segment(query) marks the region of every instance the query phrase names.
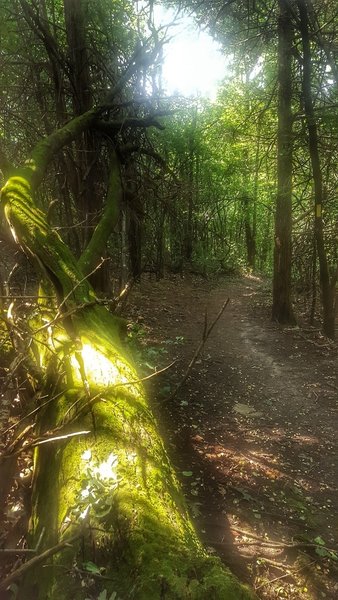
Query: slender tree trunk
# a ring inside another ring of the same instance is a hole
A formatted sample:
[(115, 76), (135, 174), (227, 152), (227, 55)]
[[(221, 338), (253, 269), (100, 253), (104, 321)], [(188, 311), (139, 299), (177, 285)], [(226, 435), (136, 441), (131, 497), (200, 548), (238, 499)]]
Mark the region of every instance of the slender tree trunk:
[(132, 168), (132, 164), (129, 164), (125, 171), (125, 201), (128, 212), (128, 244), (131, 273), (135, 281), (140, 281), (142, 269), (142, 230), (143, 212), (142, 201), (137, 186), (137, 174), (136, 170)]
[(70, 60), (70, 76), (73, 94), (74, 114), (78, 115), (89, 110), (92, 104), (91, 86), (90, 81), (88, 53), (86, 38), (86, 18), (85, 13), (87, 1), (83, 0), (64, 0), (64, 11), (66, 30)]
[(131, 268), (131, 273), (135, 281), (140, 281), (142, 269), (142, 215), (141, 211), (137, 209), (134, 204), (134, 208), (131, 212), (130, 215), (128, 231), (129, 247), (130, 260)]
[(278, 80), (279, 84), (278, 97), (278, 126), (277, 149), (277, 197), (275, 217), (275, 234), (272, 317), (280, 323), (294, 323), (295, 319), (291, 301), (292, 221), (292, 151), (293, 147), (292, 130), (292, 114), (291, 110), (292, 94), (292, 58), (293, 26), (287, 0), (279, 0), (278, 39)]
[(128, 278), (128, 251), (127, 228), (127, 223), (126, 206), (121, 212), (121, 228), (120, 232), (121, 242), (121, 260), (120, 283), (120, 289), (122, 290), (125, 286), (127, 282)]
[(271, 248), (272, 244), (271, 241), (272, 219), (273, 221), (272, 215), (272, 211), (269, 210), (265, 217), (265, 224), (263, 234), (263, 238), (261, 247), (260, 260), (260, 268), (263, 272), (268, 264), (271, 264)]
[(253, 217), (252, 212), (253, 206), (253, 200), (248, 196), (244, 196), (243, 199), (244, 217), (245, 239), (246, 243), (247, 259), (247, 263), (250, 268), (253, 269), (255, 268), (256, 246), (254, 233), (253, 226)]
[(311, 275), (311, 303), (310, 316), (309, 320), (311, 325), (314, 325), (316, 309), (317, 297), (317, 254), (316, 239), (314, 234), (312, 246)]
[(188, 169), (189, 173), (188, 177), (187, 196), (187, 215), (186, 220), (185, 243), (185, 259), (189, 262), (191, 261), (193, 250), (193, 216), (195, 201), (195, 172), (196, 168), (195, 139), (195, 134), (197, 118), (197, 111), (195, 110), (191, 131), (189, 133), (189, 150)]
[(309, 33), (309, 22), (307, 8), (304, 0), (298, 0), (298, 4), (300, 19), (300, 31), (302, 39), (303, 55), (303, 72), (302, 85), (305, 113), (308, 132), (308, 140), (314, 185), (315, 199), (315, 227), (314, 227), (319, 265), (319, 270), (323, 312), (323, 331), (329, 338), (334, 338), (335, 332), (334, 290), (330, 280), (329, 268), (325, 246), (322, 214), (323, 206), (323, 183), (319, 152), (318, 133), (316, 119), (314, 111), (311, 87), (312, 66)]
[[(64, 12), (69, 60), (69, 76), (72, 92), (73, 111), (75, 116), (81, 115), (90, 109), (93, 103), (90, 68), (90, 62), (88, 54), (87, 29), (87, 16), (88, 4), (87, 0), (64, 0)], [(79, 218), (83, 221), (82, 234), (82, 249), (84, 249), (90, 238), (92, 228), (97, 223), (101, 207), (102, 190), (98, 184), (99, 178), (98, 171), (101, 167), (99, 159), (100, 153), (96, 138), (92, 131), (87, 130), (76, 141), (76, 168), (78, 176), (75, 197)], [(104, 286), (104, 279), (102, 271), (99, 278), (100, 287)], [(109, 293), (109, 282), (106, 281), (107, 293)]]
[(257, 128), (257, 143), (255, 157), (255, 172), (254, 181), (253, 204), (252, 233), (253, 239), (253, 248), (252, 265), (253, 271), (256, 267), (257, 251), (257, 208), (258, 198), (259, 182), (260, 160), (261, 136), (262, 119), (259, 117)]

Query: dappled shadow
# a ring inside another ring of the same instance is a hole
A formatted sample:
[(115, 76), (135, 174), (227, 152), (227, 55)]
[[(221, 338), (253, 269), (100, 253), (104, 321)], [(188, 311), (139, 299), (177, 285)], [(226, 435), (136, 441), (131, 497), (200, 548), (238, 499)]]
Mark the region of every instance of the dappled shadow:
[[(334, 486), (323, 488), (319, 480), (302, 470), (298, 472), (280, 458), (280, 448), (274, 452), (274, 448), (268, 453), (262, 448), (257, 448), (257, 440), (270, 439), (279, 445), (291, 442), (287, 434), (270, 426), (263, 426), (264, 435), (251, 436), (251, 429), (247, 423), (235, 424), (230, 416), (228, 423), (207, 428), (207, 432), (202, 434), (200, 427), (197, 432), (184, 424), (185, 420), (180, 405), (185, 394), (183, 389), (182, 396), (176, 399), (176, 410), (173, 406), (165, 418), (165, 429), (170, 438), (171, 452), (202, 540), (208, 548), (214, 549), (239, 578), (269, 589), (268, 581), (283, 576), (283, 582), (290, 596), (295, 589), (311, 590), (313, 598), (321, 598), (324, 592), (330, 599), (332, 592), (332, 582), (327, 583), (327, 575), (332, 566), (317, 555), (318, 547), (315, 541), (322, 534), (326, 546), (336, 552), (338, 547), (323, 531), (326, 521), (332, 525), (333, 517), (327, 495), (335, 492)], [(305, 454), (318, 450), (318, 441), (310, 436), (305, 439), (296, 436), (292, 441), (292, 452), (302, 461)], [(334, 567), (330, 576), (335, 579)], [(304, 598), (309, 596), (304, 590)]]
[[(280, 328), (270, 321), (266, 307), (266, 291), (259, 282), (247, 280), (219, 285), (210, 293), (210, 283), (197, 281), (165, 283), (155, 286), (153, 299), (147, 288), (147, 308), (141, 303), (140, 310), (149, 318), (157, 340), (174, 339), (179, 334), (186, 342), (182, 349), (166, 343), (168, 351), (164, 360), (161, 354), (159, 365), (181, 356), (187, 365), (201, 335), (204, 308), (208, 300), (211, 314), (215, 314), (225, 296), (229, 295), (234, 299), (194, 368), (188, 381), (171, 404), (166, 404), (164, 390), (172, 389), (184, 372), (184, 363), (153, 381), (151, 391), (155, 407), (199, 530), (206, 545), (215, 549), (236, 574), (253, 582), (262, 598), (276, 598), (277, 587), (286, 598), (336, 598), (338, 587), (335, 554), (328, 556), (328, 552), (337, 552), (337, 481), (335, 400), (331, 388), (336, 376), (336, 350), (325, 348), (325, 352), (301, 338), (297, 329)], [(165, 312), (157, 313), (157, 306), (166, 306)]]

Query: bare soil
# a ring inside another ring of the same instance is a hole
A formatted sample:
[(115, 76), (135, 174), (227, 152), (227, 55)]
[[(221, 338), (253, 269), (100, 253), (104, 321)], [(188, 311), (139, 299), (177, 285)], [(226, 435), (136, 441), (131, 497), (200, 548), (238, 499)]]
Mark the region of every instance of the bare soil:
[[(126, 310), (128, 318), (136, 323), (130, 330), (130, 336), (142, 351), (139, 359), (146, 375), (176, 360), (172, 368), (149, 381), (149, 391), (170, 454), (175, 463), (198, 529), (206, 545), (223, 559), (241, 579), (252, 583), (259, 598), (332, 599), (338, 598), (338, 508), (337, 411), (338, 405), (337, 346), (321, 336), (316, 329), (308, 327), (283, 328), (270, 320), (270, 301), (269, 284), (256, 278), (224, 279), (215, 283), (197, 278), (177, 276), (158, 282), (145, 279), (135, 287)], [(210, 336), (187, 381), (172, 400), (168, 398), (183, 375), (203, 335), (206, 307), (210, 324), (227, 296), (230, 303)]]

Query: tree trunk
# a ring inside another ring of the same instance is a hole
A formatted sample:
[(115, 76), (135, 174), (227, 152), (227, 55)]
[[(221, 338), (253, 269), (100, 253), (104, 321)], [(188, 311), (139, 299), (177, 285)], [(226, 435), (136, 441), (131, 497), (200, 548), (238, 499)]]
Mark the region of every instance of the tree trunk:
[[(39, 564), (29, 570), (19, 586), (19, 598), (23, 600), (81, 600), (107, 591), (107, 596), (116, 591), (118, 597), (138, 600), (203, 599), (236, 600), (254, 598), (253, 594), (238, 582), (221, 564), (219, 560), (205, 553), (190, 521), (180, 489), (158, 433), (156, 423), (147, 405), (142, 387), (130, 360), (119, 344), (117, 319), (98, 303), (85, 275), (91, 264), (89, 253), (80, 261), (84, 271), (56, 232), (50, 229), (43, 214), (35, 206), (33, 196), (36, 185), (41, 179), (54, 150), (58, 149), (84, 127), (85, 119), (80, 117), (40, 144), (25, 167), (9, 180), (3, 189), (1, 198), (6, 218), (14, 237), (35, 260), (45, 276), (54, 284), (59, 308), (41, 307), (48, 321), (33, 334), (40, 356), (40, 367), (46, 372), (46, 388), (50, 401), (39, 413), (39, 438), (35, 455), (31, 524), (31, 544), (35, 545), (43, 530), (42, 551), (75, 536), (79, 537)], [(93, 241), (93, 254), (98, 249)]]
[(142, 231), (143, 211), (142, 202), (139, 191), (137, 188), (137, 173), (130, 163), (127, 167), (125, 177), (126, 177), (125, 192), (125, 205), (128, 212), (128, 245), (131, 273), (134, 280), (139, 282), (141, 277), (142, 269)]
[(195, 165), (196, 161), (195, 140), (195, 135), (197, 119), (197, 112), (195, 111), (192, 124), (192, 127), (188, 134), (189, 138), (188, 143), (189, 143), (188, 172), (186, 191), (186, 216), (184, 242), (184, 258), (189, 263), (191, 262), (193, 251), (193, 217), (195, 201)]
[(320, 162), (317, 124), (313, 104), (311, 88), (311, 80), (312, 66), (309, 33), (309, 23), (307, 9), (306, 5), (303, 0), (298, 0), (298, 4), (300, 19), (300, 30), (302, 39), (303, 53), (303, 72), (302, 85), (305, 113), (308, 132), (308, 140), (314, 185), (315, 199), (315, 234), (319, 265), (319, 270), (323, 312), (323, 332), (329, 337), (333, 339), (335, 336), (335, 321), (334, 288), (330, 281), (330, 277), (329, 268), (325, 246), (322, 215), (323, 199), (323, 189), (322, 172)]
[[(88, 27), (87, 18), (88, 0), (63, 0), (66, 34), (68, 47), (69, 75), (72, 94), (73, 112), (76, 117), (91, 109), (93, 103), (89, 54), (87, 35)], [(100, 189), (100, 182), (101, 178), (98, 171), (102, 171), (102, 165), (100, 159), (100, 146), (93, 132), (87, 130), (76, 140), (75, 149), (76, 178), (77, 188), (75, 195), (79, 219), (84, 225), (81, 230), (82, 236), (82, 249), (86, 246), (90, 238), (92, 225), (98, 222), (101, 206), (102, 189)], [(95, 275), (100, 288), (105, 285), (104, 268), (101, 273)], [(103, 291), (109, 294), (109, 287)]]
[(292, 225), (292, 149), (293, 145), (292, 134), (292, 115), (291, 111), (292, 89), (292, 50), (293, 30), (291, 18), (287, 0), (279, 0), (278, 41), (278, 80), (279, 84), (278, 99), (278, 126), (277, 149), (277, 197), (275, 217), (275, 235), (274, 258), (273, 293), (272, 318), (281, 323), (295, 323), (291, 300), (291, 266), (292, 254), (291, 247)]
[(248, 267), (254, 270), (255, 266), (256, 254), (256, 242), (254, 230), (254, 225), (253, 218), (251, 214), (251, 209), (255, 210), (255, 207), (250, 206), (254, 201), (248, 196), (244, 196), (243, 198), (244, 218), (245, 236), (247, 256), (247, 261)]
[(313, 326), (315, 321), (316, 306), (317, 300), (317, 254), (316, 239), (314, 234), (312, 245), (312, 250), (311, 281), (311, 303), (309, 323)]

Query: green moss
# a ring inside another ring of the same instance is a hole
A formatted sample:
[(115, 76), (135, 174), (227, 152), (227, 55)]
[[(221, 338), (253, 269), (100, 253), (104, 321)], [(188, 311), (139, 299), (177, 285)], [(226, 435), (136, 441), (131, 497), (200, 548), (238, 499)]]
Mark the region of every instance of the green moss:
[[(120, 482), (115, 491), (107, 492), (112, 494), (111, 510), (103, 517), (96, 513), (93, 506), (88, 515), (92, 528), (91, 543), (82, 548), (82, 561), (91, 560), (103, 568), (106, 576), (112, 580), (109, 589), (116, 590), (121, 598), (134, 598), (138, 600), (166, 598), (170, 599), (201, 598), (229, 599), (250, 597), (233, 577), (213, 558), (207, 557), (191, 524), (177, 481), (155, 429), (154, 420), (150, 419), (146, 437), (144, 433), (148, 414), (145, 410), (138, 424), (128, 425), (133, 405), (126, 403), (126, 415), (123, 410), (124, 400), (121, 396), (114, 402), (101, 403), (95, 407), (96, 434), (85, 438), (73, 439), (59, 449), (60, 458), (58, 484), (51, 478), (48, 482), (50, 495), (58, 491), (58, 528), (63, 531), (78, 502), (86, 473), (86, 464), (82, 457), (85, 450), (90, 449), (96, 464), (102, 463), (112, 451), (118, 456), (117, 474)], [(55, 579), (48, 598), (86, 598), (86, 591), (81, 592), (72, 578), (57, 579), (58, 568), (70, 561), (66, 554), (54, 559)], [(89, 414), (77, 425), (87, 428), (91, 418)], [(66, 406), (66, 396), (59, 401), (59, 416)], [(41, 498), (49, 505), (50, 500), (43, 494)], [(96, 549), (93, 556), (93, 541)]]

